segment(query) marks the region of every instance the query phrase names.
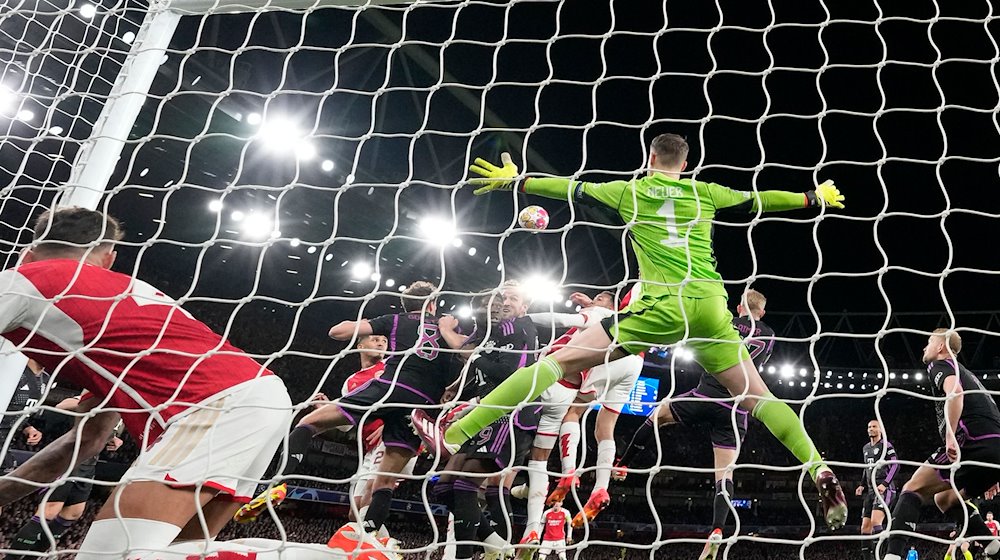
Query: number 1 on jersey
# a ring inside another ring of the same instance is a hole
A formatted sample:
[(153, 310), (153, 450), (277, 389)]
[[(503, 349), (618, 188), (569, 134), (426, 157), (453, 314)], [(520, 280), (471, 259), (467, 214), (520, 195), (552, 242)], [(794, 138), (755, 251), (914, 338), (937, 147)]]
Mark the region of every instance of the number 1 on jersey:
[(666, 199), (656, 214), (665, 217), (667, 237), (661, 240), (662, 244), (669, 247), (674, 247), (683, 246), (686, 240), (681, 238), (677, 226), (673, 199)]

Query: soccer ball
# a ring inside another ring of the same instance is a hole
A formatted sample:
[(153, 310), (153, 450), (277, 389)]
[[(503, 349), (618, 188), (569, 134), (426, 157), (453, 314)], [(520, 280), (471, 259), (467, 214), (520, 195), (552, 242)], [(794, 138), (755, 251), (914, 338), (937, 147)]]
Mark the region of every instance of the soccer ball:
[(537, 205), (534, 205), (523, 208), (518, 216), (518, 222), (521, 227), (526, 229), (539, 230), (545, 229), (548, 225), (549, 221), (549, 215), (545, 209)]

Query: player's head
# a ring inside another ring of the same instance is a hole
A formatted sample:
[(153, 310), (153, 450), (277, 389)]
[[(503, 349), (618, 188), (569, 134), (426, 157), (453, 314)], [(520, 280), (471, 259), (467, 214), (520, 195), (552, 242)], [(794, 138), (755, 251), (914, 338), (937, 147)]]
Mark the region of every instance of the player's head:
[(961, 350), (962, 346), (962, 340), (958, 332), (949, 329), (939, 328), (934, 331), (928, 338), (928, 343), (924, 350), (923, 361), (926, 364), (935, 360), (952, 358), (957, 357)]
[(602, 291), (593, 298), (593, 304), (597, 307), (602, 307), (611, 310), (615, 310), (615, 294), (609, 291)]
[(674, 173), (680, 173), (686, 168), (689, 146), (684, 138), (676, 134), (667, 133), (656, 136), (650, 144), (650, 152), (647, 175), (657, 172)]
[(89, 264), (108, 269), (113, 265), (116, 255), (114, 248), (115, 243), (122, 238), (121, 228), (117, 220), (100, 212), (78, 207), (69, 207), (45, 212), (35, 220), (32, 246), (24, 254), (23, 262), (27, 263), (51, 259), (66, 259), (83, 260)]
[(881, 437), (881, 430), (880, 423), (876, 420), (871, 420), (867, 425), (867, 433), (870, 438), (875, 439)]
[(503, 306), (503, 319), (505, 320), (524, 316), (531, 303), (530, 299), (526, 296), (525, 291), (519, 282), (515, 280), (508, 280), (501, 286), (501, 291)]
[(562, 508), (563, 502), (560, 500), (558, 500), (554, 502), (553, 501), (552, 506), (553, 508), (558, 510), (558, 509)]
[(388, 345), (388, 341), (385, 336), (372, 334), (360, 337), (357, 344), (357, 349), (362, 350), (362, 356), (366, 357), (374, 361), (382, 360)]
[(741, 303), (737, 305), (737, 314), (741, 317), (749, 315), (755, 320), (761, 320), (765, 314), (765, 309), (767, 300), (765, 296), (758, 291), (749, 288), (743, 295)]
[(986, 520), (988, 521), (992, 521), (994, 518), (993, 512), (987, 512), (986, 515)]
[(436, 297), (434, 297), (436, 290), (435, 285), (425, 281), (412, 282), (403, 292), (401, 298), (403, 310), (409, 313), (414, 313), (425, 309), (428, 314), (434, 315), (436, 312)]

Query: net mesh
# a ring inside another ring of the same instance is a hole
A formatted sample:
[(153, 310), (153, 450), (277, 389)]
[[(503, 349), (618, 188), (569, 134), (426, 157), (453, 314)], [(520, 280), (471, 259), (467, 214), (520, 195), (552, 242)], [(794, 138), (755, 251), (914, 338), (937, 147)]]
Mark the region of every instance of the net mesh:
[[(573, 311), (570, 292), (625, 288), (637, 273), (623, 227), (610, 226), (581, 208), (509, 194), (474, 199), (462, 186), (472, 159), (509, 151), (526, 172), (599, 180), (628, 179), (647, 164), (649, 138), (668, 130), (686, 135), (693, 148), (689, 169), (696, 178), (748, 190), (804, 190), (833, 177), (847, 196), (848, 211), (718, 218), (714, 243), (731, 297), (751, 285), (770, 296), (778, 349), (763, 376), (777, 396), (796, 405), (818, 445), (838, 467), (849, 495), (859, 480), (866, 421), (879, 417), (909, 471), (933, 450), (934, 420), (920, 359), (925, 333), (938, 326), (959, 327), (966, 339), (966, 363), (992, 385), (999, 367), (997, 290), (984, 290), (998, 272), (981, 240), (1000, 216), (996, 198), (982, 192), (996, 181), (998, 136), (997, 27), (992, 3), (915, 2), (902, 6), (785, 1), (628, 3), (477, 2), (344, 6), (176, 2), (150, 7), (138, 2), (65, 3), (24, 1), (0, 12), (0, 234), (8, 267), (30, 238), (31, 219), (52, 204), (113, 91), (143, 18), (164, 8), (183, 14), (108, 183), (101, 207), (125, 222), (117, 269), (148, 281), (283, 377), (296, 404), (320, 392), (335, 398), (345, 377), (358, 368), (358, 351), (327, 339), (327, 329), (337, 321), (400, 312), (398, 293), (414, 280), (428, 279), (439, 287), (439, 309), (468, 320), (474, 295), (488, 293), (513, 277), (527, 284), (538, 309)], [(613, 506), (575, 540), (582, 558), (697, 554), (711, 517), (712, 465), (707, 440), (676, 427), (643, 469), (624, 484), (612, 483)], [(842, 554), (860, 545), (855, 513), (839, 541), (823, 530), (807, 475), (760, 426), (751, 427), (736, 471), (739, 529), (725, 553), (742, 557), (780, 550), (789, 556)], [(360, 442), (336, 437), (316, 443), (296, 482), (304, 489), (272, 520), (228, 530), (223, 535), (321, 543), (343, 522), (345, 485), (356, 475)], [(438, 550), (423, 505), (432, 503), (422, 462), (416, 482), (403, 482), (395, 536), (417, 551)], [(697, 381), (697, 372), (674, 351), (649, 353), (644, 377), (659, 379), (657, 398), (680, 395)], [(517, 210), (541, 201), (553, 223), (542, 233), (517, 227)], [(111, 480), (137, 452), (127, 443), (100, 463)], [(585, 419), (582, 461), (593, 467), (593, 413)], [(625, 416), (618, 425), (619, 450), (642, 418)], [(7, 447), (36, 451), (17, 430)], [(74, 388), (50, 389), (49, 405)], [(41, 409), (31, 406), (11, 413), (24, 419)], [(587, 501), (583, 490), (574, 494), (572, 510)], [(524, 523), (521, 505), (515, 505), (514, 524)], [(926, 530), (943, 537), (944, 524)]]

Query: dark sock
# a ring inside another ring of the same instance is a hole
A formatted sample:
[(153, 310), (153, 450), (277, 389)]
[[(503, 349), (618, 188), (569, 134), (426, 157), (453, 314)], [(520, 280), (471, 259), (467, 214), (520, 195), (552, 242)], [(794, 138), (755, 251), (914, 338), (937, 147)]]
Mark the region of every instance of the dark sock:
[(432, 498), (438, 503), (447, 507), (449, 511), (453, 510), (454, 499), (453, 486), (453, 481), (449, 480), (450, 481), (439, 481), (432, 489), (430, 493)]
[(295, 473), (309, 448), (312, 440), (316, 433), (316, 429), (310, 425), (306, 424), (295, 427), (290, 433), (288, 437), (288, 445), (285, 464), (284, 468), (279, 472), (283, 476), (287, 476)]
[(476, 536), (480, 542), (484, 542), (487, 537), (495, 532), (492, 525), (491, 516), (486, 511), (482, 511)]
[(970, 506), (963, 507), (960, 503), (944, 513), (957, 524), (957, 529), (960, 533), (968, 518), (968, 523), (965, 535), (958, 535), (967, 538), (971, 538), (987, 536), (992, 536), (992, 532), (988, 528), (980, 515), (978, 510)]
[(478, 486), (463, 479), (454, 481), (454, 508), (452, 512), (455, 518), (455, 539), (460, 542), (456, 547), (456, 558), (471, 558), (474, 551), (474, 545), (466, 543), (462, 545), (462, 541), (472, 541), (476, 539), (482, 515), (478, 499)]
[[(922, 498), (917, 493), (904, 491), (899, 497), (892, 513), (892, 523), (889, 530), (896, 531), (906, 530), (913, 531), (919, 518), (923, 504)], [(902, 558), (906, 558), (906, 551), (907, 537), (900, 535), (893, 535), (888, 539), (887, 554), (894, 554)]]
[[(501, 494), (500, 488), (491, 486), (486, 489), (486, 496), (487, 510), (490, 516), (492, 529), (504, 539), (508, 541), (511, 530), (509, 524), (510, 515), (504, 511), (504, 499)], [(510, 512), (510, 497), (509, 490), (506, 494), (507, 507), (506, 512)]]
[[(49, 546), (49, 541), (44, 533), (39, 517), (33, 516), (28, 522), (23, 525), (14, 538), (11, 544), (11, 550), (17, 550), (41, 552), (48, 550)], [(25, 558), (25, 556), (9, 554), (5, 557), (12, 560)]]
[(76, 521), (77, 520), (68, 520), (59, 515), (58, 514), (50, 525), (50, 529), (52, 532), (54, 537), (58, 538), (62, 536)]
[(882, 525), (873, 525), (872, 532), (873, 535), (876, 535), (880, 533), (885, 529)]
[(728, 479), (724, 479), (716, 482), (716, 494), (714, 499), (713, 514), (713, 528), (724, 529), (731, 509), (731, 497), (734, 492), (734, 485), (732, 480)]
[(658, 413), (655, 408), (646, 418), (644, 422), (638, 429), (624, 451), (617, 464), (628, 466), (632, 464), (635, 458), (645, 451), (646, 447), (654, 439), (654, 416)]
[(366, 531), (377, 531), (384, 525), (389, 516), (393, 493), (392, 488), (381, 488), (373, 492), (370, 504), (366, 514), (363, 526)]

